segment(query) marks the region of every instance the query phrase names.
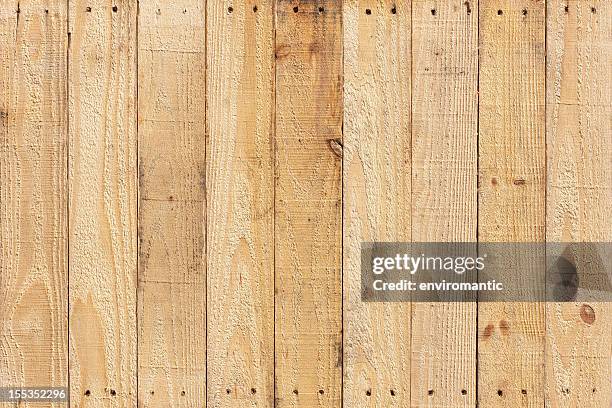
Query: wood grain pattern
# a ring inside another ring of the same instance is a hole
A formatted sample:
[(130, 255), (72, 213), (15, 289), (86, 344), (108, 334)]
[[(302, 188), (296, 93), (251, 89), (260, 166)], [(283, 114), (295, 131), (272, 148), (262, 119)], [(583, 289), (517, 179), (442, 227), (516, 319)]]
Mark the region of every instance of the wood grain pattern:
[(205, 10), (200, 1), (184, 0), (170, 4), (155, 0), (141, 0), (139, 6), (138, 61), (139, 175), (138, 372), (139, 407), (199, 407), (206, 405), (206, 289), (205, 228), (205, 92)]
[(136, 406), (136, 271), (137, 248), (136, 73), (136, 1), (126, 1), (89, 3), (84, 1), (70, 1), (69, 28), (71, 39), (69, 58), (69, 209), (70, 327), (70, 372), (71, 406), (80, 407), (97, 406), (116, 407)]
[[(66, 99), (66, 64), (67, 46), (65, 1), (30, 1), (26, 2), (0, 1), (0, 376), (0, 386), (25, 386), (32, 385), (66, 387), (68, 380), (67, 258), (66, 177), (67, 104)], [(54, 403), (41, 406), (60, 406)]]
[[(522, 0), (489, 1), (480, 7), (480, 109), (479, 178), (480, 185), (479, 206), (479, 242), (540, 242), (544, 240), (545, 216), (545, 165), (544, 104), (545, 18), (544, 3)], [(479, 328), (478, 361), (479, 406), (492, 407), (543, 407), (544, 308), (540, 303), (480, 303), (478, 311)], [(542, 266), (533, 270), (515, 268), (522, 273), (509, 273), (508, 279), (525, 274), (530, 275), (542, 270)]]
[[(548, 1), (547, 49), (547, 146), (548, 166), (546, 239), (551, 242), (610, 242), (612, 238), (612, 225), (609, 218), (612, 207), (612, 136), (610, 51), (612, 46), (611, 20), (612, 6), (608, 1)], [(612, 305), (603, 303), (569, 303), (561, 304), (549, 303), (546, 307), (547, 318), (546, 367), (546, 403), (552, 407), (572, 407), (577, 406), (612, 407), (612, 399), (610, 390), (612, 337)], [(592, 317), (585, 318), (584, 310), (592, 310)], [(576, 266), (579, 270), (586, 266), (577, 259)]]
[[(612, 305), (601, 303), (370, 303), (360, 301), (361, 243), (366, 241), (611, 242), (612, 170), (611, 93), (612, 5), (606, 0), (252, 0), (240, 1), (188, 0), (0, 0), (0, 386), (69, 386), (72, 407), (538, 407), (612, 407)], [(504, 278), (537, 290), (547, 266), (544, 261), (510, 265)], [(573, 257), (580, 272), (591, 260)]]
[(275, 238), (275, 288), (276, 292), (275, 331), (276, 396), (278, 407), (339, 407), (341, 402), (342, 344), (341, 237), (342, 200), (341, 187), (342, 105), (342, 2), (326, 2), (320, 11), (315, 1), (296, 3), (284, 0), (278, 0), (276, 6), (276, 94), (277, 108), (276, 129)]
[[(412, 16), (413, 31), (412, 112), (413, 127), (412, 140), (412, 240), (427, 242), (470, 242), (476, 240), (477, 160), (477, 85), (478, 7), (476, 2), (446, 2), (433, 4), (428, 1), (414, 0)], [(412, 308), (411, 392), (412, 406), (431, 406), (450, 407), (475, 406), (476, 397), (476, 304), (472, 302), (432, 303), (415, 303)]]
[(208, 2), (207, 101), (207, 161), (208, 225), (208, 312), (208, 402), (211, 407), (274, 407), (274, 152), (273, 147), (274, 125), (274, 69), (273, 0), (234, 2), (231, 12), (225, 2)]
[(343, 167), (344, 229), (343, 233), (344, 341), (343, 399), (345, 407), (410, 407), (410, 360), (399, 356), (410, 356), (410, 304), (392, 303), (365, 303), (361, 301), (361, 243), (377, 241), (410, 241), (410, 188), (411, 184), (410, 119), (410, 29), (411, 1), (352, 0), (344, 3), (344, 130)]

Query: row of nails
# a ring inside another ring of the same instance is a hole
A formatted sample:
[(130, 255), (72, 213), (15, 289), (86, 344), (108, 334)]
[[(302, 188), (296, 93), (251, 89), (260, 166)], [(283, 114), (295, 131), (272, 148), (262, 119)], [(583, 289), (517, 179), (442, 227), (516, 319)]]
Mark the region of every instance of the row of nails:
[[(433, 396), (435, 391), (431, 389), (427, 391), (429, 396)], [(116, 391), (111, 388), (110, 393), (111, 397), (116, 395)], [(369, 388), (365, 393), (368, 397), (372, 395), (372, 392)], [(392, 396), (396, 396), (395, 390), (391, 389), (389, 394)], [(503, 397), (503, 392), (501, 389), (497, 391), (498, 396)], [(562, 390), (564, 394), (569, 394), (570, 390), (566, 388)], [(91, 396), (91, 391), (86, 389), (85, 396)], [(460, 391), (462, 395), (467, 395), (467, 390), (464, 389)], [(251, 388), (251, 392), (253, 395), (257, 392), (256, 388)], [(527, 395), (527, 390), (523, 389), (521, 391), (522, 395)], [(298, 390), (294, 388), (293, 392), (296, 396), (299, 394)], [(320, 389), (318, 392), (322, 395), (324, 394), (324, 390)], [(231, 389), (226, 389), (227, 394), (231, 394)], [(185, 396), (185, 391), (182, 391), (180, 395)], [(593, 387), (592, 391), (594, 394), (597, 390)], [(149, 392), (153, 395), (154, 393), (153, 391)]]
[[(373, 14), (371, 9), (365, 9), (365, 14), (369, 15)], [(398, 10), (394, 7), (390, 9), (392, 14), (396, 14)], [(436, 9), (431, 9), (431, 14), (435, 16), (437, 13)], [(118, 12), (118, 7), (113, 5), (112, 10), (114, 12)], [(92, 7), (86, 7), (85, 12), (92, 12)], [(528, 15), (528, 10), (523, 8), (522, 13), (524, 15)], [(299, 8), (296, 6), (292, 9), (295, 13), (299, 12)], [(256, 4), (253, 8), (253, 12), (257, 12), (259, 10)], [(591, 6), (591, 12), (596, 14), (596, 8)], [(234, 11), (233, 7), (228, 7), (228, 12), (231, 13)], [(499, 9), (497, 12), (498, 15), (503, 15), (503, 10)], [(325, 11), (323, 7), (319, 7), (318, 10), (321, 13)], [(565, 6), (565, 12), (569, 12), (569, 6)], [(467, 11), (470, 15), (471, 10), (468, 5)], [(45, 13), (49, 13), (49, 9), (45, 9)], [(20, 9), (18, 9), (16, 13), (20, 13)], [(157, 9), (158, 14), (162, 11)], [(182, 12), (186, 13), (186, 9)]]

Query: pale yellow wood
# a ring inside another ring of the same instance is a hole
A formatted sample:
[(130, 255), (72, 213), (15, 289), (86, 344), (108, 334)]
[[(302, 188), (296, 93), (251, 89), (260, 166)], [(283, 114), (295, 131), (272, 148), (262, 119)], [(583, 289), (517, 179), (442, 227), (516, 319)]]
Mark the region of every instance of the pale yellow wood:
[(361, 243), (376, 241), (410, 241), (410, 187), (411, 183), (410, 120), (411, 65), (410, 48), (410, 1), (351, 0), (344, 3), (343, 15), (344, 47), (344, 111), (343, 188), (344, 210), (343, 269), (344, 291), (344, 388), (343, 399), (345, 407), (410, 407), (410, 303), (364, 303), (361, 299)]
[[(545, 18), (544, 3), (524, 0), (498, 0), (480, 2), (480, 70), (479, 207), (479, 242), (540, 242), (544, 240), (545, 216), (545, 162), (544, 107)], [(540, 303), (501, 303), (479, 303), (478, 314), (479, 339), (478, 348), (478, 379), (479, 407), (543, 407), (544, 306)], [(542, 273), (543, 263), (530, 270), (518, 268), (506, 278)]]
[[(477, 112), (478, 10), (477, 2), (433, 2), (414, 0), (412, 15), (412, 82), (413, 86), (412, 109), (413, 132), (412, 137), (412, 240), (426, 242), (471, 242), (476, 240), (477, 168)], [(472, 302), (418, 303), (412, 306), (411, 394), (412, 406), (460, 407), (474, 406), (476, 399), (476, 304)]]
[[(67, 255), (66, 180), (67, 175), (66, 158), (67, 123), (66, 112), (66, 62), (67, 48), (66, 1), (5, 1), (0, 1), (0, 386), (47, 386), (66, 387), (68, 383)], [(63, 404), (37, 404), (48, 407)]]
[(342, 122), (342, 2), (326, 2), (319, 5), (311, 1), (299, 3), (285, 0), (278, 0), (276, 6), (276, 151), (275, 216), (275, 280), (276, 300), (275, 323), (276, 403), (278, 407), (340, 407), (341, 401), (342, 345), (341, 267), (342, 209), (341, 184)]
[[(67, 385), (70, 372), (72, 407), (408, 407), (475, 407), (478, 384), (478, 407), (611, 407), (612, 306), (599, 303), (506, 303), (392, 304), (367, 304), (360, 300), (360, 246), (363, 241), (476, 241), (486, 242), (611, 241), (612, 149), (610, 97), (611, 4), (604, 0), (478, 0), (206, 1), (119, 0), (115, 1), (0, 0), (0, 385)], [(521, 273), (540, 273), (544, 264)]]
[(70, 1), (69, 30), (71, 34), (69, 57), (69, 177), (70, 367), (71, 407), (136, 407), (136, 268), (137, 251), (136, 70), (136, 25), (137, 5), (135, 0), (97, 2)]
[(274, 166), (273, 147), (274, 125), (274, 12), (272, 0), (233, 2), (231, 12), (227, 2), (208, 2), (207, 47), (207, 199), (210, 204), (207, 212), (208, 284), (208, 404), (214, 407), (274, 407)]
[[(612, 238), (612, 225), (610, 218), (612, 207), (612, 149), (611, 70), (610, 65), (612, 4), (606, 0), (586, 1), (568, 1), (550, 0), (547, 9), (547, 144), (548, 166), (546, 238), (551, 242), (610, 242)], [(602, 303), (548, 303), (547, 307), (546, 378), (546, 404), (552, 407), (612, 407), (611, 387), (612, 306)]]
[(205, 221), (205, 10), (200, 1), (186, 0), (170, 3), (154, 0), (141, 0), (139, 5), (138, 56), (138, 124), (139, 190), (138, 353), (138, 398), (140, 407), (201, 407), (206, 405), (206, 338)]

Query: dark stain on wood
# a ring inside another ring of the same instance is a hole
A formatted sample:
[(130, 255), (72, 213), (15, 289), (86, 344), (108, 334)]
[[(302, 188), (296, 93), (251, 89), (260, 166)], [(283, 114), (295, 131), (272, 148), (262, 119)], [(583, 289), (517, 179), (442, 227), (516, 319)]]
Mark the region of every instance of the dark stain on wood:
[(316, 54), (320, 52), (322, 48), (320, 44), (316, 42), (312, 42), (314, 43), (310, 43), (309, 48), (309, 52), (312, 54)]
[(509, 323), (505, 320), (501, 320), (499, 323), (499, 327), (502, 334), (502, 335), (507, 336), (510, 334), (510, 328)]
[(583, 322), (589, 325), (593, 324), (596, 318), (594, 309), (589, 305), (585, 304), (583, 304), (580, 309), (580, 316)]
[(280, 44), (282, 45), (277, 46), (275, 52), (275, 58), (278, 60), (282, 59), (286, 57), (290, 54), (291, 48), (289, 45)]
[(492, 335), (494, 331), (494, 325), (492, 324), (488, 324), (485, 328), (483, 334), (483, 340), (488, 340)]

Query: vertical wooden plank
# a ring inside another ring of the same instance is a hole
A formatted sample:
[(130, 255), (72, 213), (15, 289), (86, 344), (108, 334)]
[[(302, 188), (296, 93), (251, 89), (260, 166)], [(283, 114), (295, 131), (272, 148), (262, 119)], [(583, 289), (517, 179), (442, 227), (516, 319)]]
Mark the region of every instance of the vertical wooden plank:
[(69, 55), (69, 179), (70, 359), (71, 404), (76, 407), (99, 406), (119, 407), (136, 406), (136, 260), (137, 248), (136, 77), (136, 23), (137, 5), (135, 0), (113, 2), (71, 1), (69, 13), (71, 40)]
[[(612, 238), (612, 225), (609, 218), (612, 208), (612, 135), (610, 131), (611, 115), (611, 87), (610, 50), (612, 46), (611, 26), (612, 8), (609, 1), (565, 1), (553, 0), (548, 2), (547, 15), (547, 147), (548, 167), (546, 237), (549, 242), (610, 242)], [(610, 387), (612, 339), (612, 306), (604, 303), (572, 303), (560, 304), (550, 303), (546, 305), (547, 319), (546, 368), (546, 404), (555, 407), (612, 407), (612, 391)]]
[[(544, 124), (545, 16), (544, 3), (525, 0), (496, 0), (482, 3), (480, 9), (480, 108), (479, 179), (480, 185), (479, 208), (479, 242), (540, 242), (544, 240), (545, 218), (545, 146)], [(478, 347), (478, 380), (479, 406), (492, 407), (543, 406), (544, 307), (541, 303), (480, 303), (478, 309), (479, 340)]]
[[(477, 168), (477, 117), (478, 5), (476, 1), (461, 1), (443, 2), (424, 0), (414, 0), (413, 5), (413, 69), (412, 198), (412, 240), (427, 242), (471, 242), (476, 240)], [(412, 406), (438, 406), (449, 407), (474, 406), (476, 399), (476, 307), (474, 302), (454, 302), (456, 303), (414, 304), (412, 308), (412, 357), (411, 392)]]
[(67, 48), (66, 1), (0, 1), (0, 367), (0, 386), (47, 386), (66, 387), (68, 382), (67, 254), (66, 183), (67, 173), (66, 160), (67, 123), (66, 118), (66, 62)]
[(405, 357), (410, 356), (410, 304), (392, 303), (364, 303), (361, 299), (361, 243), (376, 241), (410, 241), (411, 187), (410, 117), (411, 67), (410, 29), (411, 1), (352, 0), (345, 3), (343, 12), (344, 50), (344, 145), (343, 153), (344, 217), (343, 245), (344, 315), (344, 405), (348, 407), (410, 407), (410, 359)]
[(157, 0), (141, 0), (139, 7), (138, 54), (138, 119), (139, 177), (138, 370), (139, 407), (200, 407), (206, 405), (206, 274), (204, 252), (205, 234), (205, 9), (201, 1), (185, 0), (169, 3)]
[(342, 362), (341, 251), (342, 73), (342, 2), (289, 1), (277, 0), (276, 81), (277, 87), (275, 217), (275, 285), (276, 294), (275, 329), (276, 396), (278, 407), (339, 407), (341, 402), (341, 382)]
[(208, 2), (207, 75), (207, 196), (209, 204), (207, 220), (208, 266), (208, 385), (209, 405), (216, 407), (274, 407), (274, 175), (273, 171), (274, 99), (274, 5), (272, 0), (226, 3)]

